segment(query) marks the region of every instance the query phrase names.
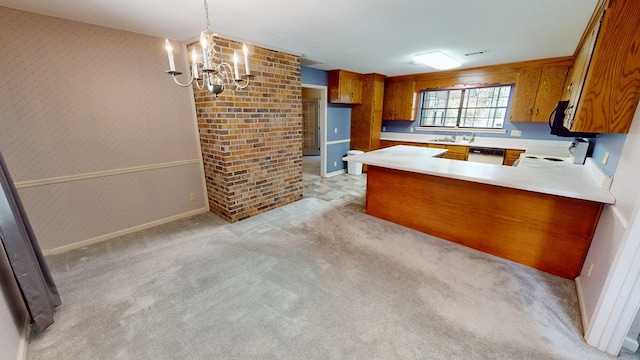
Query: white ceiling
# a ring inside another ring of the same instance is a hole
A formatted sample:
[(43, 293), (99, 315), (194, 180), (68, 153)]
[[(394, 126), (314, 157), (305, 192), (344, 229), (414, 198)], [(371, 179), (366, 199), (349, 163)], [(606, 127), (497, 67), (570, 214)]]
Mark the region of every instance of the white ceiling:
[[(224, 37), (301, 55), (306, 59), (322, 62), (311, 67), (326, 70), (339, 68), (364, 73), (376, 72), (389, 76), (429, 72), (434, 70), (424, 65), (412, 65), (411, 60), (412, 55), (441, 49), (463, 63), (463, 68), (545, 58), (572, 55), (596, 5), (597, 0), (244, 0), (209, 0), (209, 12), (213, 30)], [(176, 40), (193, 40), (205, 26), (203, 0), (0, 0), (0, 5), (23, 10)], [(479, 51), (487, 51), (483, 55), (464, 56)]]

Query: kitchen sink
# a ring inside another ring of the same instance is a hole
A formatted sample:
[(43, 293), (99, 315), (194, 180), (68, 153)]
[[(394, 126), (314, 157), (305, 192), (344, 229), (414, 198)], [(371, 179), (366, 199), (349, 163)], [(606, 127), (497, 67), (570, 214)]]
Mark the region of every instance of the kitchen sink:
[(459, 143), (467, 143), (471, 142), (470, 138), (466, 136), (461, 136), (463, 137), (446, 137), (442, 138), (434, 139), (432, 141), (436, 142), (440, 142)]

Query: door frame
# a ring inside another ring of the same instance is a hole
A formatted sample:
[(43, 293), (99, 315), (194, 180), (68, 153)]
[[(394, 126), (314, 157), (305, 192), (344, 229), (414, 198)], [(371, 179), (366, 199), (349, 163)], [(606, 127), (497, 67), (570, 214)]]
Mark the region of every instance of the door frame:
[(621, 245), (618, 249), (599, 299), (595, 308), (593, 317), (585, 331), (585, 339), (588, 344), (615, 356), (619, 353), (625, 338), (631, 326), (640, 307), (640, 195), (636, 201), (630, 222), (625, 231)]
[(327, 112), (328, 94), (328, 90), (327, 86), (321, 85), (310, 84), (302, 83), (301, 86), (303, 88), (309, 88), (316, 89), (320, 90), (319, 109), (319, 116), (318, 120), (320, 129), (319, 131), (320, 139), (320, 177), (327, 177), (326, 155), (327, 149), (327, 138), (326, 134), (327, 122)]

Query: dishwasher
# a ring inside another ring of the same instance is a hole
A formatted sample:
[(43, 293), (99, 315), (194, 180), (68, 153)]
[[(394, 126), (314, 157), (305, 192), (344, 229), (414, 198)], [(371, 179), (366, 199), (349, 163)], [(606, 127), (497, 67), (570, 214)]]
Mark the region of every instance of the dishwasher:
[(502, 165), (504, 160), (505, 149), (495, 148), (473, 147), (469, 147), (468, 162), (475, 162)]

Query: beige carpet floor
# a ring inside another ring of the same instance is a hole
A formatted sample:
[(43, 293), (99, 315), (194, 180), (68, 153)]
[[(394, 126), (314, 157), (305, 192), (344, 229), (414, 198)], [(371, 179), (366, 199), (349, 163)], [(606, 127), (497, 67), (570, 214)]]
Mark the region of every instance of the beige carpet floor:
[(368, 216), (362, 212), (365, 176), (342, 175), (330, 179), (307, 178), (304, 200), (231, 225), (209, 213), (47, 258), (63, 298), (53, 326), (31, 338), (26, 359), (580, 359), (614, 359), (584, 343), (574, 282), (563, 279)]

